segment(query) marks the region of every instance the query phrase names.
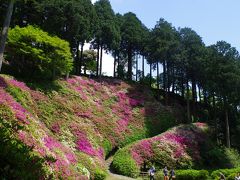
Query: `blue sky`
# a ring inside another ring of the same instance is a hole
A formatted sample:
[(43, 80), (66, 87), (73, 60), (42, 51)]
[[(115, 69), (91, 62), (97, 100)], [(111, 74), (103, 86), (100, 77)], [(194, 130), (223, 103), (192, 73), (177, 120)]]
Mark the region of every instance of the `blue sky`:
[[(196, 31), (203, 39), (203, 40), (206, 45), (210, 45), (216, 43), (217, 41), (224, 40), (231, 44), (232, 46), (237, 48), (240, 52), (240, 0), (110, 0), (113, 9), (115, 13), (119, 13), (123, 14), (130, 11), (136, 14), (139, 19), (150, 29), (154, 27), (157, 21), (162, 17), (176, 27), (189, 27)], [(105, 55), (103, 58), (104, 61), (103, 66), (103, 72), (105, 72), (109, 75), (112, 75), (113, 59), (109, 56)], [(146, 73), (149, 69), (146, 65)], [(138, 66), (141, 67), (141, 62)], [(156, 75), (156, 72), (152, 74)]]
[(176, 27), (189, 27), (196, 31), (203, 39), (207, 46), (208, 45), (213, 44), (220, 40), (224, 40), (230, 43), (240, 51), (240, 0), (110, 0), (112, 7), (114, 11), (123, 14), (130, 11), (136, 14), (143, 23), (149, 28), (153, 28), (157, 21), (162, 17)]

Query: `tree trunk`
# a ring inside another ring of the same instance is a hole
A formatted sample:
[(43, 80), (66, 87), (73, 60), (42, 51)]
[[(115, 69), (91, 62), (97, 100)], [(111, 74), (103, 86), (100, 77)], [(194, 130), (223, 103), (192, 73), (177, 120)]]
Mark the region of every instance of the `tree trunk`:
[(163, 89), (166, 91), (167, 90), (166, 85), (166, 62), (164, 59), (163, 64)]
[(213, 119), (214, 123), (215, 131), (216, 142), (218, 142), (217, 133), (217, 125), (216, 110), (216, 103), (215, 94), (214, 92), (212, 97), (213, 103)]
[(157, 61), (157, 89), (159, 89), (159, 63)]
[(99, 53), (100, 52), (99, 49), (100, 47), (98, 42), (97, 51), (97, 60), (96, 73), (97, 78), (99, 75), (99, 56), (100, 58)]
[(119, 53), (121, 52), (118, 52), (117, 65), (117, 76), (119, 79), (119, 68), (120, 62), (120, 58), (119, 55), (120, 57)]
[(231, 147), (230, 140), (230, 136), (229, 123), (228, 110), (228, 106), (226, 97), (224, 97), (224, 105), (225, 119), (226, 133), (226, 145), (229, 149)]
[(190, 107), (190, 93), (188, 81), (186, 82), (187, 88), (187, 96), (186, 94), (187, 98), (186, 96), (187, 100), (187, 119), (189, 124), (191, 121)]
[(129, 45), (128, 50), (128, 80), (132, 80), (132, 47), (133, 46)]
[(117, 52), (115, 52), (114, 55), (114, 67), (113, 76), (115, 79), (116, 75), (116, 64), (117, 58), (116, 60), (117, 54)]
[(167, 83), (167, 91), (170, 92), (170, 67), (169, 62), (166, 63), (167, 67), (167, 79), (166, 77)]
[(195, 119), (196, 115), (196, 104), (195, 103), (197, 98), (196, 97), (196, 81), (194, 77), (192, 80), (192, 113)]
[(80, 76), (82, 74), (82, 70), (83, 60), (83, 52), (84, 42), (82, 42), (81, 45), (81, 49), (80, 60), (79, 64), (80, 72)]
[(79, 73), (79, 69), (80, 65), (79, 60), (80, 62), (79, 55), (79, 47), (80, 43), (78, 41), (77, 44), (77, 50), (76, 55), (75, 64), (76, 72), (75, 72), (77, 76)]
[[(174, 94), (175, 90), (175, 77), (174, 66), (172, 69), (172, 91)], [(176, 95), (177, 93), (177, 87), (176, 89)]]
[(144, 79), (144, 56), (142, 56), (142, 79)]
[(85, 64), (84, 69), (84, 75), (86, 75), (87, 67)]
[(138, 55), (136, 55), (136, 83), (138, 80)]
[(103, 52), (103, 48), (101, 44), (100, 49), (100, 73), (99, 74), (101, 79), (102, 73), (102, 60)]
[(0, 73), (1, 71), (2, 65), (4, 57), (3, 58), (5, 47), (5, 46), (7, 38), (8, 31), (10, 24), (12, 14), (13, 10), (14, 0), (10, 0), (7, 11), (5, 20), (4, 21), (3, 29), (2, 31), (0, 45)]
[(168, 98), (167, 85), (166, 70), (167, 72), (166, 67), (166, 62), (164, 59), (163, 66), (163, 83), (165, 94), (165, 105), (168, 105)]
[(204, 100), (204, 105), (207, 106), (208, 102), (207, 97), (207, 93), (205, 89), (203, 89), (203, 94), (204, 98), (203, 96)]
[(150, 89), (152, 86), (152, 63), (150, 63)]
[(198, 86), (198, 90), (199, 102), (201, 103), (202, 102), (201, 97), (201, 89), (199, 84)]
[(183, 98), (185, 97), (185, 93), (184, 80), (184, 74), (182, 71), (181, 82), (181, 94)]
[(194, 103), (197, 101), (196, 92), (196, 82), (195, 78), (193, 78), (192, 83), (192, 99)]

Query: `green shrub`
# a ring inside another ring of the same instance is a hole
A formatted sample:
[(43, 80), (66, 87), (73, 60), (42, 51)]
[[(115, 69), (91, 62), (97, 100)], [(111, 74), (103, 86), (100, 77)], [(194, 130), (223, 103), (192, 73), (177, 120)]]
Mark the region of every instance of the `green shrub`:
[(155, 179), (159, 180), (163, 180), (164, 179), (163, 174), (163, 172), (161, 171), (157, 171), (155, 175)]
[(72, 70), (73, 62), (70, 50), (69, 43), (55, 36), (51, 36), (47, 33), (38, 28), (32, 26), (28, 26), (23, 28), (16, 26), (15, 28), (10, 30), (8, 34), (8, 41), (7, 45), (10, 50), (7, 54), (9, 62), (15, 74), (33, 78), (33, 76), (37, 77), (46, 78), (55, 77), (55, 75), (60, 75), (68, 73)]
[(230, 178), (232, 177), (230, 175), (239, 173), (240, 171), (240, 167), (236, 168), (230, 169), (221, 169), (213, 171), (211, 174), (212, 179), (216, 180), (220, 179), (219, 178), (220, 173), (223, 173), (225, 176), (226, 177), (230, 176), (229, 178)]
[(228, 176), (227, 177), (226, 179), (229, 180), (235, 180), (236, 173), (234, 173)]
[(179, 180), (207, 180), (209, 178), (209, 174), (208, 171), (204, 170), (177, 170), (176, 173), (176, 178)]
[(240, 165), (240, 156), (237, 150), (233, 149), (218, 147), (216, 147), (208, 152), (207, 155), (206, 160), (207, 158), (210, 167), (226, 168), (230, 168), (239, 167)]
[(127, 149), (128, 148), (119, 150), (115, 155), (112, 164), (112, 166), (116, 173), (118, 173), (126, 176), (133, 177), (137, 177), (139, 174), (140, 170), (136, 163), (132, 158), (130, 154)]
[(94, 180), (102, 180), (106, 179), (107, 173), (99, 169), (98, 168), (95, 172), (94, 176)]
[[(191, 170), (177, 170), (175, 171), (176, 177), (177, 180), (207, 180), (209, 179), (209, 175), (208, 171), (204, 170), (195, 170), (189, 169)], [(159, 180), (162, 180), (163, 179), (163, 175), (162, 171), (158, 171), (156, 174), (155, 178)]]
[(225, 148), (225, 154), (227, 157), (227, 159), (230, 164), (230, 166), (235, 168), (236, 167), (240, 167), (240, 156), (237, 150), (235, 149), (229, 148)]

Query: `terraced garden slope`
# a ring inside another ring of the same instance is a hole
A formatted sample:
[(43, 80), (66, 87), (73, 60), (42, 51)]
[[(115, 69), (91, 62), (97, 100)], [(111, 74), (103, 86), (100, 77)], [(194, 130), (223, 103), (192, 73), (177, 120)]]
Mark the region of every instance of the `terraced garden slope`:
[(11, 77), (2, 75), (0, 79), (0, 124), (1, 130), (0, 157), (4, 163), (1, 163), (0, 172), (3, 176), (12, 178), (23, 177), (26, 179), (67, 178), (73, 178), (87, 179), (91, 176), (100, 179), (106, 176), (105, 156), (115, 148), (123, 147), (128, 144), (135, 141), (156, 135), (175, 125), (175, 121), (172, 113), (155, 100), (150, 90), (142, 86), (134, 84), (128, 84), (120, 80), (106, 79), (101, 82), (86, 78), (78, 77), (73, 77), (67, 80), (60, 80), (52, 82), (24, 83), (16, 80)]

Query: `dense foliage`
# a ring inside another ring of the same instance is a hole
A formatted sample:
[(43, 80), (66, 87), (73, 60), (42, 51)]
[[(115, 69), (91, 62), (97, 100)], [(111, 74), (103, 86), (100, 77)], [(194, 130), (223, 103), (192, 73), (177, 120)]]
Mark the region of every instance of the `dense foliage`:
[(70, 72), (72, 68), (72, 60), (69, 46), (68, 42), (64, 41), (57, 37), (49, 36), (48, 33), (43, 31), (38, 28), (32, 26), (28, 26), (23, 28), (17, 27), (9, 31), (8, 40), (8, 44), (9, 52), (8, 50), (9, 61), (11, 68), (16, 69), (15, 72), (17, 72), (22, 76), (31, 76), (29, 77), (38, 76), (45, 78), (54, 77), (58, 75), (66, 74)]

